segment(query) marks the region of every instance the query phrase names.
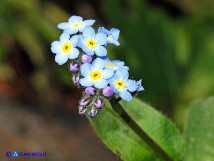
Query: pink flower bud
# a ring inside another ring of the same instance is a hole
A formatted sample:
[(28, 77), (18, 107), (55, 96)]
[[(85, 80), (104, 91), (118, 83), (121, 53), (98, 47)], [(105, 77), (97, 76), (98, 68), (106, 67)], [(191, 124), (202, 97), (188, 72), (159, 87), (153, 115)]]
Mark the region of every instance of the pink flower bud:
[(92, 59), (92, 57), (88, 55), (84, 54), (84, 56), (83, 54), (81, 59), (83, 63), (91, 63)]
[(113, 89), (109, 86), (106, 86), (102, 91), (103, 95), (106, 97), (110, 97), (115, 93), (111, 90)]
[(95, 93), (95, 88), (91, 87), (87, 87), (85, 90), (85, 93), (89, 96), (93, 96)]
[(94, 103), (96, 107), (96, 108), (101, 109), (104, 105), (104, 101), (101, 99), (97, 99), (95, 103)]
[(69, 70), (74, 73), (80, 70), (79, 69), (79, 68), (77, 63), (71, 63), (69, 67)]

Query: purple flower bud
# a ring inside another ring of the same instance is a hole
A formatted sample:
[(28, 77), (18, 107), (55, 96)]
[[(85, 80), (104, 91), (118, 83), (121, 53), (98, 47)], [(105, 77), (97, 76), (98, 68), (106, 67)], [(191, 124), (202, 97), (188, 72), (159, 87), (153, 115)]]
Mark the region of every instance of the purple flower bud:
[(74, 84), (78, 85), (79, 83), (79, 79), (80, 79), (78, 75), (74, 75), (72, 78)]
[(96, 108), (92, 108), (88, 113), (89, 116), (94, 117), (97, 115), (98, 111)]
[(83, 63), (91, 63), (92, 59), (92, 57), (88, 55), (84, 54), (84, 56), (83, 54), (81, 59)]
[(102, 91), (103, 95), (106, 97), (111, 97), (114, 93), (111, 87), (110, 86), (106, 86)]
[(85, 106), (89, 104), (91, 102), (89, 100), (85, 99), (82, 98), (79, 103), (81, 106)]
[(103, 100), (101, 99), (97, 99), (95, 103), (93, 104), (97, 107), (95, 108), (101, 109), (105, 104)]
[(77, 63), (71, 63), (69, 67), (69, 70), (74, 73), (80, 70), (79, 69), (79, 68)]
[(87, 111), (87, 108), (83, 106), (78, 106), (79, 114), (82, 115)]
[(89, 96), (93, 96), (95, 93), (95, 88), (91, 87), (87, 87), (85, 90), (85, 93)]

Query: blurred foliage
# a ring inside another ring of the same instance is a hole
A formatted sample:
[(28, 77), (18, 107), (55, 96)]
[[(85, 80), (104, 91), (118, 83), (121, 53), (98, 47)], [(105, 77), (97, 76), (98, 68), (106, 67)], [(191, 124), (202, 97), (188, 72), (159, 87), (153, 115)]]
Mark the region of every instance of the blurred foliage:
[[(4, 55), (13, 52), (12, 54), (16, 55), (17, 45), (22, 48), (29, 58), (33, 66), (34, 70), (33, 74), (30, 76), (30, 80), (39, 97), (40, 102), (43, 106), (47, 106), (51, 107), (53, 100), (51, 97), (52, 89), (51, 90), (52, 83), (52, 79), (55, 77), (56, 73), (60, 75), (58, 78), (62, 84), (68, 82), (67, 80), (70, 79), (64, 71), (53, 67), (53, 60), (54, 60), (50, 52), (50, 43), (60, 35), (60, 31), (56, 28), (56, 24), (68, 15), (56, 5), (52, 3), (42, 3), (36, 0), (25, 0), (21, 1), (13, 0), (2, 0), (0, 3), (0, 33), (1, 37), (0, 42), (0, 47), (1, 57), (0, 55), (1, 66), (8, 63), (8, 61)], [(14, 72), (8, 72), (8, 67), (12, 71), (11, 67), (5, 66), (0, 70), (1, 74), (0, 73), (1, 78), (4, 78), (6, 73), (13, 77)], [(54, 71), (50, 67), (51, 65), (54, 69)], [(47, 111), (51, 109), (49, 108)]]
[[(134, 79), (143, 79), (143, 84), (146, 90), (137, 96), (160, 109), (172, 117), (182, 128), (187, 105), (196, 98), (205, 97), (213, 94), (214, 90), (214, 74), (213, 70), (214, 66), (213, 59), (214, 61), (214, 33), (213, 29), (214, 25), (214, 6), (212, 1), (208, 1), (192, 0), (188, 1), (182, 0), (168, 0), (164, 1), (146, 0), (142, 1), (138, 0), (108, 0), (103, 2), (99, 9), (94, 7), (94, 13), (102, 13), (96, 17), (104, 18), (103, 21), (108, 20), (109, 28), (114, 27), (119, 28), (121, 32), (120, 38), (121, 46), (109, 48), (109, 54), (112, 59), (122, 59), (130, 68)], [(50, 51), (50, 43), (58, 38), (61, 32), (56, 28), (56, 24), (65, 21), (69, 16), (66, 12), (51, 1), (27, 0), (18, 1), (16, 0), (1, 0), (0, 6), (0, 78), (9, 80), (13, 79), (14, 70), (8, 63), (8, 54), (17, 50), (17, 46), (20, 46), (28, 56), (34, 68), (34, 73), (30, 76), (30, 80), (38, 94), (42, 103), (49, 105), (53, 102), (51, 94), (54, 82), (71, 87), (70, 76), (66, 69), (60, 68), (54, 63), (54, 58)], [(167, 10), (171, 6), (177, 9), (178, 15), (174, 16)], [(85, 1), (79, 1), (85, 3), (85, 7), (92, 9)], [(91, 0), (87, 2), (93, 5), (94, 1)], [(66, 1), (66, 4), (70, 3)]]
[[(118, 0), (109, 0), (104, 2), (105, 13), (106, 13), (112, 26), (116, 27), (121, 29), (121, 44), (120, 48), (114, 49), (111, 53), (112, 57), (119, 59), (123, 58), (123, 59), (131, 69), (134, 78), (143, 78), (143, 84), (146, 90), (139, 97), (151, 103), (170, 114), (175, 116), (174, 117), (178, 125), (182, 126), (187, 106), (190, 102), (197, 98), (210, 96), (214, 91), (214, 62), (214, 52), (213, 43), (214, 39), (213, 22), (207, 23), (214, 19), (207, 20), (214, 15), (213, 10), (209, 12), (211, 15), (197, 13), (194, 9), (189, 10), (189, 13), (185, 12), (176, 17), (171, 16), (168, 12), (160, 7), (152, 7), (144, 2), (135, 0), (126, 2)], [(185, 7), (191, 7), (191, 4), (199, 8), (203, 6), (203, 3), (194, 3), (197, 1), (188, 1), (189, 5), (186, 6), (187, 1), (169, 1), (169, 2), (179, 6), (185, 5), (181, 10), (189, 9)], [(212, 6), (210, 1), (204, 4)], [(203, 10), (205, 13), (207, 10)]]
[(214, 97), (211, 97), (205, 100), (198, 100), (193, 103), (190, 108), (188, 112), (187, 119), (187, 124), (185, 128), (185, 133), (187, 149), (185, 160), (186, 161), (193, 161), (200, 160), (213, 161), (214, 157), (214, 152), (213, 154), (214, 149), (214, 145), (213, 141), (214, 135), (213, 129), (214, 131), (214, 124), (211, 123), (214, 121)]

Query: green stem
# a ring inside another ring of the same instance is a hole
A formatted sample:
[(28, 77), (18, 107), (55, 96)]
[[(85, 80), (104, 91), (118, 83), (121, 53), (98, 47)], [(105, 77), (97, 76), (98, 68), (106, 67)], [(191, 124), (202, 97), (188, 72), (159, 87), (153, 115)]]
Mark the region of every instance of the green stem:
[(142, 129), (129, 115), (118, 102), (118, 100), (114, 97), (113, 96), (110, 100), (111, 105), (113, 109), (123, 120), (139, 137), (143, 139), (146, 144), (150, 146), (152, 150), (165, 160), (168, 161), (173, 161), (173, 160), (158, 144)]

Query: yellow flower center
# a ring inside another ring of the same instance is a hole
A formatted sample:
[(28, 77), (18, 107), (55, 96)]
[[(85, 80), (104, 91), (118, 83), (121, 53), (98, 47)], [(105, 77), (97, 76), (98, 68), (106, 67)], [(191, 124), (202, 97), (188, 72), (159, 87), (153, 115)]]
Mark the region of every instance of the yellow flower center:
[(67, 54), (68, 53), (69, 53), (72, 48), (72, 44), (68, 43), (64, 43), (62, 46), (62, 49), (63, 53)]
[(91, 49), (92, 49), (96, 48), (97, 44), (96, 40), (92, 39), (88, 39), (86, 42), (86, 46)]
[(125, 88), (126, 87), (126, 83), (122, 80), (116, 80), (114, 83), (115, 87), (119, 90), (121, 90)]
[(110, 35), (109, 36), (108, 34), (107, 39), (109, 42), (112, 38), (112, 36)]
[(100, 79), (102, 75), (102, 73), (100, 71), (96, 70), (94, 72), (93, 70), (90, 74), (90, 78), (95, 81)]
[(112, 63), (106, 63), (105, 66), (107, 68), (115, 69), (116, 67), (116, 65)]
[(80, 28), (84, 25), (83, 24), (82, 22), (75, 22), (71, 24), (71, 28), (79, 29)]

